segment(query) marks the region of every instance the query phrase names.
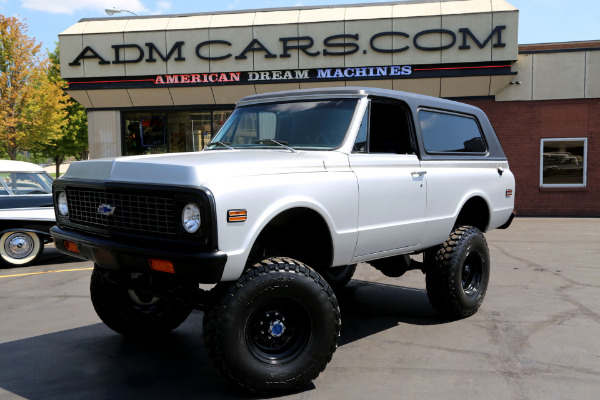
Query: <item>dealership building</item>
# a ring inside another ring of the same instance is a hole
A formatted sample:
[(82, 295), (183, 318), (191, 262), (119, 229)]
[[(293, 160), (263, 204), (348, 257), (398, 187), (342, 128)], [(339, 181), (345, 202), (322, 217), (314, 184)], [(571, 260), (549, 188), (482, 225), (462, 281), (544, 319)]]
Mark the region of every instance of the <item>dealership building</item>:
[(232, 112), (235, 102), (246, 95), (294, 89), (346, 86), (364, 86), (406, 91), (453, 99), (475, 105), (487, 113), (501, 141), (517, 180), (516, 209), (520, 215), (575, 215), (600, 216), (600, 144), (600, 41), (518, 45), (518, 10), (504, 0), (455, 0), (447, 1), (406, 1), (334, 6), (304, 7), (177, 15), (83, 19), (59, 35), (61, 71), (68, 84), (67, 92), (88, 109), (90, 158), (201, 150)]

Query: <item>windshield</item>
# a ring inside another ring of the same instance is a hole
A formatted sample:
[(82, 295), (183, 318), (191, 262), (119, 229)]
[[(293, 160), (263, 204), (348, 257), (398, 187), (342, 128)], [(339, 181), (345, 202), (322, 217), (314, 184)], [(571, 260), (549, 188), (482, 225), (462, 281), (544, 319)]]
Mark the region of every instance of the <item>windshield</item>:
[(334, 149), (340, 146), (345, 136), (352, 118), (358, 100), (354, 99), (346, 100), (325, 100), (303, 101), (245, 106), (237, 108), (206, 149), (212, 150), (223, 149), (258, 148), (273, 147), (298, 149), (327, 150)]
[(52, 178), (44, 172), (0, 172), (0, 196), (7, 195), (20, 195), (43, 194), (48, 194), (52, 193)]

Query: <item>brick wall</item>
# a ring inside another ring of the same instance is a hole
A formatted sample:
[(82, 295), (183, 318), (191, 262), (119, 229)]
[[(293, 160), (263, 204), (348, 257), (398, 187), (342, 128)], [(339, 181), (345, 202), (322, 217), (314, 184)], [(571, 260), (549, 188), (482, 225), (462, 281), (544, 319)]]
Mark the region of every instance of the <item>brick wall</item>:
[[(510, 167), (516, 178), (515, 205), (518, 215), (545, 215), (600, 216), (600, 99), (566, 100), (511, 102), (496, 102), (492, 100), (469, 100), (464, 102), (477, 106), (487, 113), (501, 142), (509, 161)], [(587, 184), (585, 188), (540, 188), (540, 146), (542, 138), (571, 138), (585, 137), (588, 139)]]

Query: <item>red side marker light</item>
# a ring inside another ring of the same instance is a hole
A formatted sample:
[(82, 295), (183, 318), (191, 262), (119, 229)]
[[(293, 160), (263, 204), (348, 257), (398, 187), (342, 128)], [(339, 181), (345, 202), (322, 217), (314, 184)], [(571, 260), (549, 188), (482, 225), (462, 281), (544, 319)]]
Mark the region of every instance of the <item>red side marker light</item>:
[(512, 197), (513, 194), (513, 190), (511, 189), (507, 189), (506, 192), (506, 197)]
[(170, 273), (174, 274), (175, 272), (174, 267), (172, 262), (168, 260), (154, 259), (148, 259), (149, 264), (151, 269), (156, 271)]
[(69, 241), (64, 240), (64, 245), (67, 251), (70, 252), (77, 254), (81, 253), (80, 252), (76, 243)]

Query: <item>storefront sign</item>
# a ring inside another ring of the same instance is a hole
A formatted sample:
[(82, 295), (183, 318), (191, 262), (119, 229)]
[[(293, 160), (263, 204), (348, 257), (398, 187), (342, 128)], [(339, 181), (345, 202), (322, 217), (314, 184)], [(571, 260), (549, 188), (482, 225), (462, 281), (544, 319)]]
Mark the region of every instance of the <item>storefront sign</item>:
[(191, 74), (160, 75), (156, 77), (155, 84), (159, 85), (172, 84), (188, 84), (211, 83), (240, 82), (240, 78), (241, 72), (231, 72), (229, 73), (213, 73)]
[[(80, 66), (82, 60), (96, 61), (99, 65), (118, 64), (166, 62), (170, 60), (184, 62), (190, 57), (208, 61), (216, 61), (228, 59), (232, 57), (236, 60), (246, 60), (251, 53), (262, 54), (265, 59), (290, 58), (294, 50), (307, 57), (328, 56), (347, 56), (355, 53), (366, 54), (370, 51), (383, 54), (402, 53), (412, 48), (425, 52), (444, 51), (455, 47), (466, 52), (472, 48), (485, 49), (490, 43), (493, 48), (507, 47), (501, 35), (506, 28), (506, 25), (496, 25), (487, 36), (477, 36), (468, 28), (460, 28), (456, 31), (445, 29), (430, 29), (411, 34), (400, 31), (388, 31), (377, 33), (369, 38), (369, 48), (360, 48), (358, 33), (327, 36), (322, 42), (322, 46), (317, 46), (313, 37), (309, 36), (287, 37), (279, 37), (280, 48), (269, 48), (257, 38), (250, 40), (240, 53), (233, 55), (230, 49), (238, 45), (226, 40), (209, 40), (190, 45), (183, 41), (175, 42), (170, 49), (160, 50), (155, 43), (149, 42), (142, 45), (134, 43), (111, 45), (112, 51), (99, 51), (88, 45), (67, 65)], [(393, 45), (385, 45), (383, 38), (392, 39)], [(432, 42), (439, 43), (432, 46)]]
[(450, 64), (376, 66), (302, 69), (254, 71), (176, 74), (170, 74), (138, 77), (131, 79), (125, 77), (108, 81), (92, 79), (69, 80), (69, 89), (147, 88), (160, 86), (167, 87), (200, 86), (215, 86), (247, 84), (292, 83), (334, 81), (358, 81), (365, 80), (449, 77), (503, 75), (513, 75), (510, 63), (501, 62)]
[(408, 76), (412, 74), (412, 66), (380, 66), (378, 67), (362, 67), (332, 68), (293, 70), (283, 70), (240, 72), (215, 73), (182, 74), (162, 75), (158, 75), (153, 84), (160, 85), (175, 85), (180, 84), (184, 85), (240, 82), (291, 81), (330, 80), (351, 80), (355, 78), (396, 78), (404, 76)]
[(140, 126), (141, 142), (142, 146), (147, 147), (159, 147), (165, 145), (165, 117), (141, 117)]

